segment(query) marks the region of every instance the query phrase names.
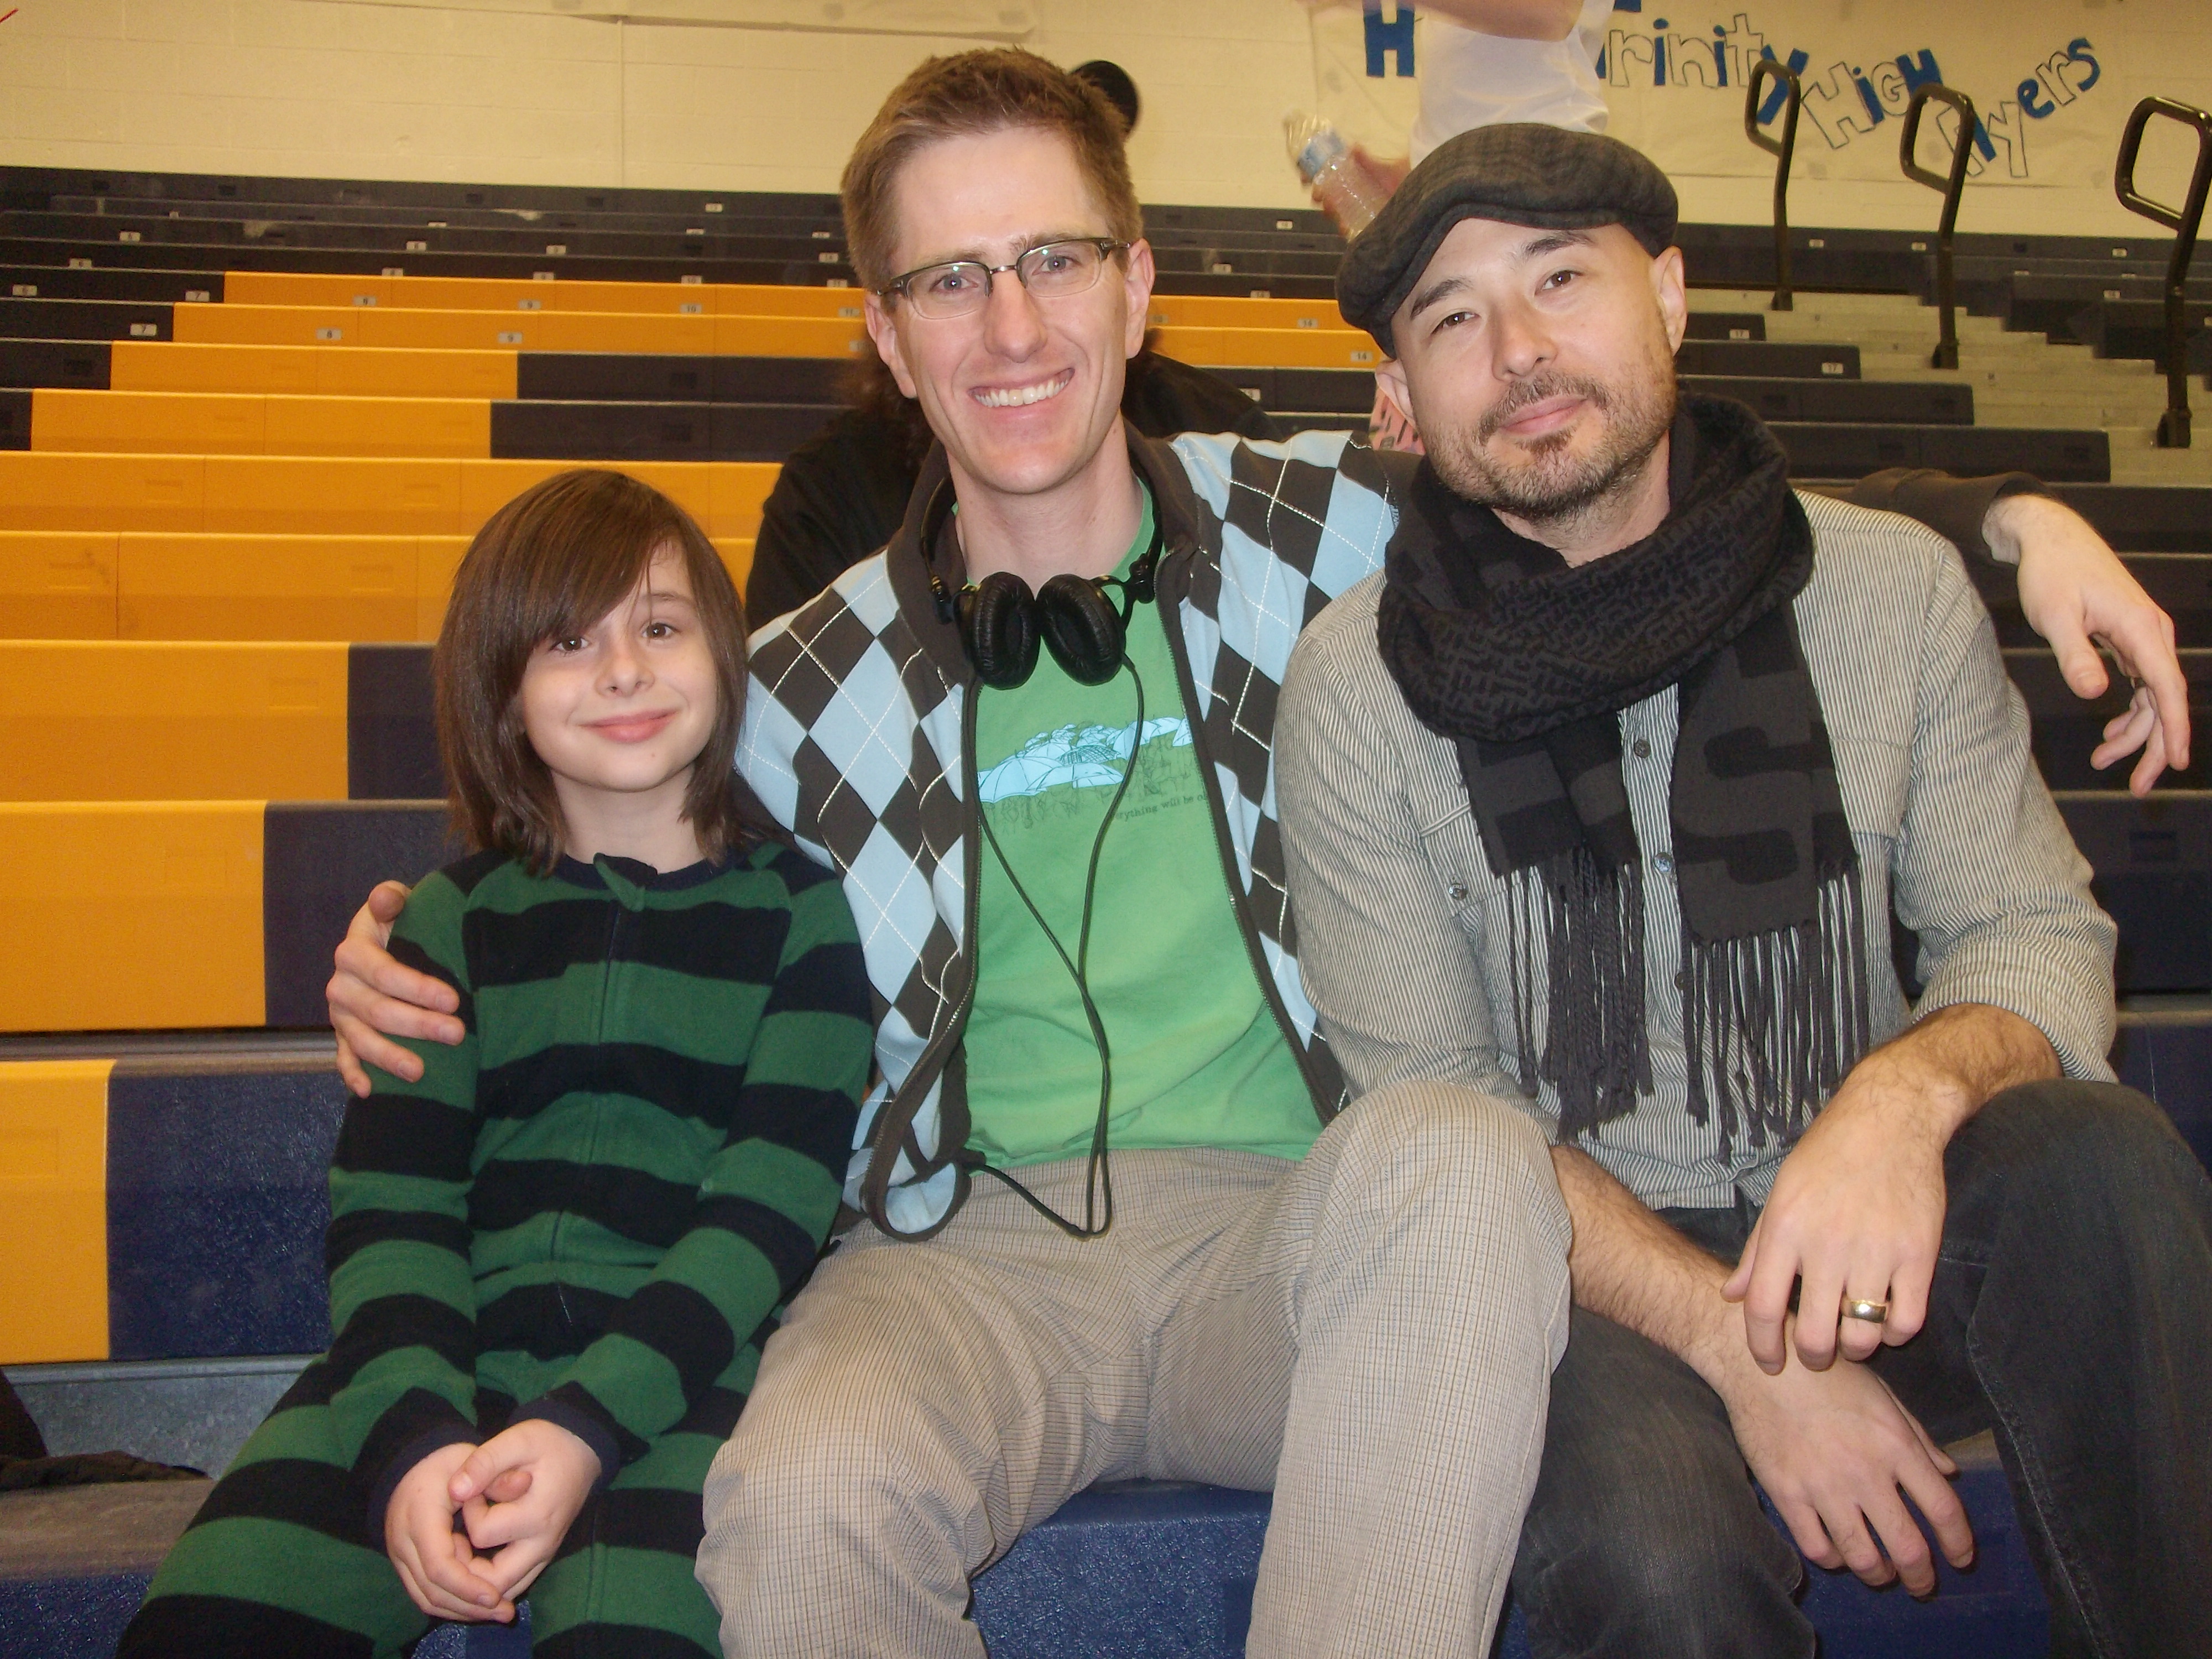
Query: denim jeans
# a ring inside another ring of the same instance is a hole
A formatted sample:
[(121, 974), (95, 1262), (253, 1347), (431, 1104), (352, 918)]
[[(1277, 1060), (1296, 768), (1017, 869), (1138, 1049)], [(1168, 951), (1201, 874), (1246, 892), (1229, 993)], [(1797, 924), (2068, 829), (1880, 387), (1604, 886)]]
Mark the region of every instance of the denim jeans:
[[(1875, 1370), (1940, 1443), (1991, 1428), (2052, 1610), (2053, 1655), (2212, 1659), (2212, 1182), (2161, 1111), (2143, 1096), (2116, 1085), (2053, 1081), (2000, 1094), (1956, 1135), (1945, 1157), (1948, 1206), (1925, 1327), (1908, 1343), (1879, 1351)], [(1543, 1458), (1511, 1581), (1539, 1659), (1574, 1656), (1757, 1656), (1812, 1655), (1815, 1636), (1794, 1600), (1805, 1570), (1796, 1549), (1764, 1516), (1720, 1400), (1689, 1367), (1645, 1338), (1578, 1308), (1553, 1387)], [(1739, 1254), (1756, 1215), (1745, 1209), (1668, 1213), (1677, 1228), (1726, 1261)]]

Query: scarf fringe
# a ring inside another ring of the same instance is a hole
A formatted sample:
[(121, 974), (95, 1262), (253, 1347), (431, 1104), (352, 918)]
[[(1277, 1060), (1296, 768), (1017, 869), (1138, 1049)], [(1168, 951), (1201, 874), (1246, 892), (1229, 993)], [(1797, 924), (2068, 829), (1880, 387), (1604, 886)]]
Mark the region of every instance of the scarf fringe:
[(1739, 939), (1702, 944), (1684, 933), (1684, 1038), (1688, 1060), (1688, 1108), (1694, 1122), (1705, 1127), (1717, 1107), (1720, 1131), (1718, 1157), (1728, 1162), (1741, 1133), (1755, 1152), (1775, 1141), (1792, 1143), (1871, 1043), (1862, 897), (1856, 861), (1823, 869), (1817, 891), (1817, 918), (1808, 924)]
[[(1644, 897), (1639, 866), (1602, 866), (1585, 846), (1578, 846), (1515, 873), (1509, 890), (1511, 975), (1521, 1086), (1532, 1097), (1544, 1081), (1559, 1091), (1563, 1144), (1634, 1110), (1639, 1097), (1653, 1091), (1645, 1017)], [(1547, 959), (1547, 1030), (1540, 1061), (1534, 1038), (1534, 946), (1540, 929)]]

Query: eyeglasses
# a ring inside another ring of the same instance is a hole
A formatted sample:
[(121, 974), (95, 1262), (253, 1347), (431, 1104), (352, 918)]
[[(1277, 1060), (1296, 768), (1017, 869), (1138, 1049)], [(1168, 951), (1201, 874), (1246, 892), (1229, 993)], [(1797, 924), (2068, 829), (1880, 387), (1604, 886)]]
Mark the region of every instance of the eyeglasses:
[(904, 296), (919, 317), (945, 320), (977, 313), (988, 302), (994, 276), (1012, 270), (1031, 295), (1042, 300), (1070, 297), (1096, 287), (1109, 254), (1127, 250), (1130, 244), (1102, 236), (1057, 241), (1031, 248), (1010, 264), (994, 266), (974, 260), (957, 260), (921, 267), (894, 279), (878, 291), (880, 297)]

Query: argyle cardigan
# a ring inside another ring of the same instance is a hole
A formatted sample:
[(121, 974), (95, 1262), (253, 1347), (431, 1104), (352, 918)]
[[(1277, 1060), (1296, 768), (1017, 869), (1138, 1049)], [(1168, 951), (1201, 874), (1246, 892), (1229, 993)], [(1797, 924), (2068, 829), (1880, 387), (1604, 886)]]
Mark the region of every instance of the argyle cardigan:
[[(862, 1108), (844, 1193), (847, 1204), (891, 1234), (923, 1238), (940, 1228), (966, 1196), (968, 1116), (960, 1042), (976, 978), (972, 951), (978, 860), (972, 753), (973, 681), (955, 627), (938, 616), (921, 546), (924, 519), (948, 471), (940, 448), (929, 456), (898, 536), (806, 605), (762, 629), (750, 641), (751, 679), (737, 762), (743, 776), (805, 854), (837, 872), (858, 923), (876, 1007), (878, 1078)], [(1188, 434), (1167, 444), (1130, 435), (1131, 461), (1152, 490), (1164, 538), (1158, 602), (1176, 614), (1167, 630), (1235, 908), (1262, 988), (1301, 1065), (1317, 1113), (1325, 1121), (1345, 1103), (1345, 1086), (1300, 979), (1276, 805), (1273, 734), (1279, 687), (1298, 634), (1333, 599), (1380, 567), (1409, 471), (1337, 433), (1309, 433), (1279, 444)]]

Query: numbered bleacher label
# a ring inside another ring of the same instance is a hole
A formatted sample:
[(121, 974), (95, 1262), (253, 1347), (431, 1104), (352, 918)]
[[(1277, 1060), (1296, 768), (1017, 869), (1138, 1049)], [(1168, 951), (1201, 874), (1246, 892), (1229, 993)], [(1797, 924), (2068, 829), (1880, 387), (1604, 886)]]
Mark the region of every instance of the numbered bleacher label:
[(342, 341), (344, 331), (337, 327), (319, 327), (314, 331), (315, 337), (319, 342), (330, 343), (337, 343)]
[(524, 343), (524, 334), (519, 331), (501, 331), (496, 335), (496, 343), (501, 345), (519, 346)]

